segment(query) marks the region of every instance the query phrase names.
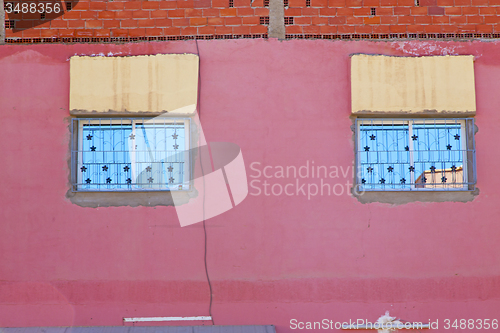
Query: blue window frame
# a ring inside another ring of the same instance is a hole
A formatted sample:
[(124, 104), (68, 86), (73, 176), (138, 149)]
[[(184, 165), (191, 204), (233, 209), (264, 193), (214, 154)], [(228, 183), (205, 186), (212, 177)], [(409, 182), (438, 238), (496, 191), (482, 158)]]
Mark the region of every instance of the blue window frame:
[(361, 118), (356, 120), (357, 138), (356, 144), (357, 184), (358, 189), (364, 191), (377, 190), (381, 191), (394, 190), (473, 190), (475, 185), (475, 155), (473, 118), (453, 119), (367, 119)]
[(189, 132), (190, 118), (176, 118), (159, 117), (155, 118), (113, 118), (99, 119), (95, 118), (75, 119), (73, 127), (72, 174), (73, 190), (80, 191), (107, 191), (188, 190), (190, 185)]

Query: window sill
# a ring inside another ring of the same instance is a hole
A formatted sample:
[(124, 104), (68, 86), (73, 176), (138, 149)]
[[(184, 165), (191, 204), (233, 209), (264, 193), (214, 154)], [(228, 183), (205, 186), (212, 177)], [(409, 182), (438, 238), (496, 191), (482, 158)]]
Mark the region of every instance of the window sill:
[(464, 190), (442, 191), (428, 191), (430, 190), (422, 191), (366, 191), (363, 193), (357, 193), (353, 192), (358, 201), (362, 203), (386, 203), (395, 205), (399, 205), (414, 202), (468, 202), (474, 200), (479, 193), (479, 189), (477, 188), (473, 191)]

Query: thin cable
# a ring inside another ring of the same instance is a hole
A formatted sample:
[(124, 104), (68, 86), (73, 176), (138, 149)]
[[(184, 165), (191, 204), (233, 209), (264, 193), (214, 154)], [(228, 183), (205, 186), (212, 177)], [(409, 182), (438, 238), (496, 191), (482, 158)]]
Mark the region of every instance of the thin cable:
[[(201, 155), (201, 150), (199, 150), (200, 156), (200, 164), (202, 173), (203, 185), (203, 219), (204, 241), (204, 263), (206, 276), (209, 287), (210, 294), (209, 309), (209, 316), (210, 314), (212, 324), (215, 325), (212, 313), (213, 292), (208, 270), (207, 261), (207, 236), (205, 216), (205, 182), (203, 166)], [(200, 129), (201, 127), (201, 120), (200, 103), (201, 81), (200, 69), (198, 69), (198, 94), (197, 99), (198, 109), (198, 113), (200, 121)], [(196, 39), (195, 40), (198, 56), (200, 59), (198, 43)], [(208, 148), (206, 152), (209, 152)]]

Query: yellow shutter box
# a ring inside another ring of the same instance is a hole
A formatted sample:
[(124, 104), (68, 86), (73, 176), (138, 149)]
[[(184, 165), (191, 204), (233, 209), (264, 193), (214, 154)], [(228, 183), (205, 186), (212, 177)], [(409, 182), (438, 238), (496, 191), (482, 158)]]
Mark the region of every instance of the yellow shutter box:
[(72, 114), (99, 112), (116, 113), (161, 113), (166, 112), (178, 114), (193, 114), (196, 109), (198, 89), (198, 81), (199, 59), (197, 55), (191, 54), (159, 54), (148, 56), (114, 57), (96, 56), (75, 56), (70, 58), (70, 110)]
[(475, 115), (476, 109), (474, 75), (473, 61), (474, 57), (470, 55), (460, 56), (401, 57), (378, 55), (351, 55), (351, 110), (353, 115), (400, 114), (446, 114)]

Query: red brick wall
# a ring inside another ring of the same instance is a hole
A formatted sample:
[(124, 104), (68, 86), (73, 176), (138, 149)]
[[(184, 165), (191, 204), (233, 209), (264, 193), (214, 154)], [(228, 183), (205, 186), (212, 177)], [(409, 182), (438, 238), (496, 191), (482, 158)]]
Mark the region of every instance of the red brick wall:
[[(45, 42), (51, 37), (61, 41), (102, 41), (201, 38), (267, 37), (267, 26), (260, 18), (269, 16), (269, 10), (265, 7), (264, 0), (187, 0), (148, 1), (125, 1), (81, 0), (72, 10), (57, 18), (32, 28), (16, 32), (8, 28), (6, 32), (7, 42), (13, 42), (20, 37), (28, 41)], [(500, 0), (419, 0), (418, 7), (414, 0), (289, 0), (285, 9), (286, 34), (288, 38), (406, 38), (487, 37), (500, 38)]]

